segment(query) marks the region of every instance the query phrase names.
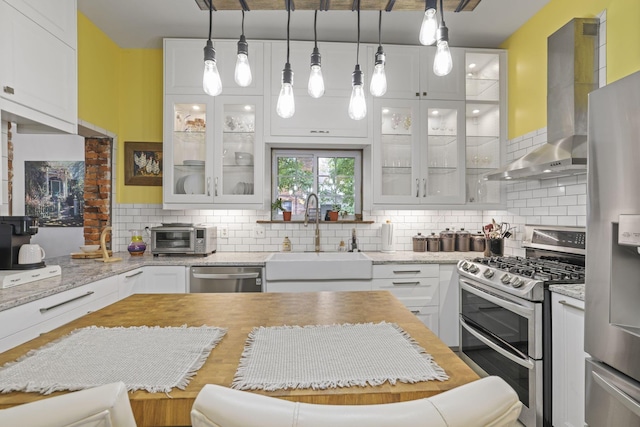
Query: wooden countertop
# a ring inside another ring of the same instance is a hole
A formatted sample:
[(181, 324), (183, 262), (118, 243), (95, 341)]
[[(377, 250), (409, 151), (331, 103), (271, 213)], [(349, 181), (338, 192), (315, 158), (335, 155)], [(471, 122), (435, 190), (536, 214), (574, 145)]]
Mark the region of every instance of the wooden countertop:
[[(170, 394), (137, 391), (129, 394), (138, 426), (190, 426), (190, 410), (197, 394), (205, 384), (212, 383), (230, 387), (248, 334), (255, 326), (304, 325), (377, 322), (384, 321), (397, 323), (428, 352), (450, 377), (448, 381), (431, 381), (412, 384), (403, 384), (318, 390), (283, 390), (272, 392), (256, 391), (254, 392), (289, 400), (325, 404), (372, 404), (411, 400), (431, 396), (475, 380), (479, 377), (400, 302), (387, 291), (368, 291), (362, 292), (273, 293), (189, 294), (156, 294), (134, 295), (74, 321), (0, 355), (0, 366), (16, 359), (29, 351), (67, 334), (75, 329), (93, 325), (108, 327), (125, 326), (194, 326), (209, 325), (229, 328), (227, 334), (214, 350), (185, 390), (174, 389)], [(0, 408), (46, 398), (38, 393), (15, 393), (0, 394)]]

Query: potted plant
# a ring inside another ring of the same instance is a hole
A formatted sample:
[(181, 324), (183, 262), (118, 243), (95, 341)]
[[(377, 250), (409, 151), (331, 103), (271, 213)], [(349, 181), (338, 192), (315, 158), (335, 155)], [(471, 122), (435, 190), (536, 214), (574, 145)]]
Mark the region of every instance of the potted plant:
[(285, 221), (290, 221), (291, 219), (291, 211), (288, 211), (283, 205), (282, 199), (280, 198), (279, 198), (271, 204), (272, 211), (276, 211), (280, 210), (282, 213), (284, 222)]
[(331, 211), (328, 212), (330, 221), (338, 221), (339, 211), (340, 213), (341, 208), (340, 204), (334, 204)]

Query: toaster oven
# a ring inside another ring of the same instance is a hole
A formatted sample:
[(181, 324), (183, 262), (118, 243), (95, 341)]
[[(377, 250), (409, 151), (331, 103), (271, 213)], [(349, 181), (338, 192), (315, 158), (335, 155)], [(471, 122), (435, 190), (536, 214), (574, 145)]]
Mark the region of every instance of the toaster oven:
[(205, 256), (212, 253), (216, 252), (217, 246), (217, 227), (206, 224), (193, 225), (195, 224), (173, 223), (151, 228), (151, 251), (155, 257), (161, 254), (169, 255), (174, 254), (201, 255)]

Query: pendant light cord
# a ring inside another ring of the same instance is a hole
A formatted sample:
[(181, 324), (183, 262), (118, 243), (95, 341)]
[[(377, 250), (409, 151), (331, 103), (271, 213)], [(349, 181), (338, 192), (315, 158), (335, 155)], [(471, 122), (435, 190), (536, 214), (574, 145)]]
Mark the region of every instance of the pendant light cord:
[(290, 11), (291, 13), (290, 7), (288, 7), (287, 12), (288, 12), (287, 27), (287, 61), (285, 62), (289, 63), (290, 50), (289, 46), (290, 32)]
[(242, 36), (244, 36), (244, 26), (245, 12), (246, 11), (242, 10), (242, 22), (241, 26), (242, 32)]
[(446, 26), (444, 18), (444, 11), (443, 4), (443, 0), (440, 0), (440, 4), (441, 20), (441, 26)]
[(382, 14), (382, 10), (380, 10), (379, 13), (379, 24), (378, 28), (379, 32), (379, 46), (381, 46), (381, 26)]
[(359, 65), (359, 54), (360, 34), (360, 0), (358, 0), (357, 7), (357, 53), (356, 64)]
[(214, 0), (210, 0), (208, 1), (209, 5), (209, 27), (209, 36), (208, 40), (211, 40), (212, 32), (212, 1)]
[(317, 48), (317, 27), (316, 29), (317, 23), (317, 18), (318, 10), (315, 10), (314, 17), (314, 47)]

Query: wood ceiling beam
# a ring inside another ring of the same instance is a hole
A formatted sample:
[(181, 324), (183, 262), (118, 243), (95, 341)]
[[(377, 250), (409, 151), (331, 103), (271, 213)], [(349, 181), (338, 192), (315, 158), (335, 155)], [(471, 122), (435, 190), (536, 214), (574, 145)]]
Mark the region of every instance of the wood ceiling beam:
[[(295, 0), (295, 10), (337, 10), (352, 11), (353, 0)], [(259, 10), (279, 10), (286, 11), (286, 1), (264, 0), (243, 0), (246, 5), (246, 9), (254, 11)], [(444, 0), (444, 10), (447, 12), (453, 12), (462, 4), (461, 12), (469, 12), (474, 10), (481, 0), (470, 0), (462, 2), (459, 0)], [(394, 3), (391, 11), (423, 11), (425, 7), (425, 0), (399, 0)], [(390, 0), (361, 0), (360, 9), (364, 11), (369, 10), (386, 10), (390, 4)], [(213, 0), (214, 10), (242, 10), (241, 3), (237, 0)], [(205, 0), (196, 0), (197, 5), (203, 10), (208, 10), (208, 2)]]

